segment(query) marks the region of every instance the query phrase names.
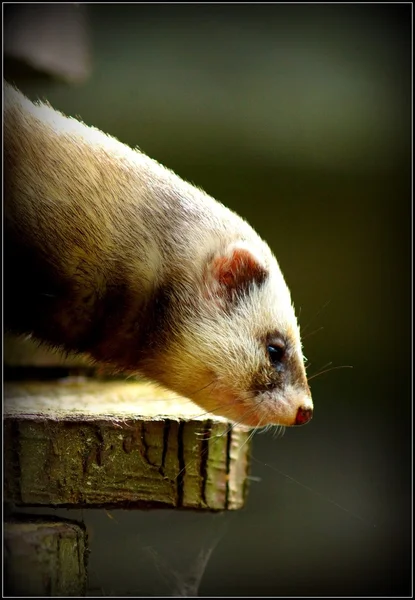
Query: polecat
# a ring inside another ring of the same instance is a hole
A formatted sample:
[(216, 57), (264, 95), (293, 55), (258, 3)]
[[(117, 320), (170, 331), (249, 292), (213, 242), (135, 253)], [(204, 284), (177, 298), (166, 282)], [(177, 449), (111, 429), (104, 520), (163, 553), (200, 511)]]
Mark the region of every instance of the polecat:
[(309, 422), (313, 407), (304, 366), (299, 330), (287, 285), (270, 249), (243, 219), (138, 150), (134, 150), (98, 130), (61, 114), (44, 103), (34, 104), (7, 83), (4, 90), (5, 245), (4, 315), (6, 328), (65, 349), (89, 354), (93, 359), (123, 372), (141, 374), (193, 400), (207, 411), (252, 427), (276, 424), (290, 426)]

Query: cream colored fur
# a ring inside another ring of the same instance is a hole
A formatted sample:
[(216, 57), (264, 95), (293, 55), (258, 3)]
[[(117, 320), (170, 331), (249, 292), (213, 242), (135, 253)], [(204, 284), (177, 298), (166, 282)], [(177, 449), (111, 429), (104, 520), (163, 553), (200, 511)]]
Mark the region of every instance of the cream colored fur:
[[(313, 408), (304, 368), (299, 331), (289, 292), (277, 262), (269, 248), (245, 221), (199, 189), (188, 183), (138, 150), (134, 150), (98, 130), (59, 113), (44, 103), (34, 104), (6, 83), (5, 88), (4, 129), (6, 190), (5, 209), (6, 226), (16, 238), (27, 239), (40, 258), (52, 265), (57, 278), (71, 281), (73, 306), (68, 313), (58, 312), (57, 323), (62, 329), (62, 346), (74, 344), (94, 315), (98, 301), (106, 295), (109, 285), (122, 284), (127, 288), (130, 303), (111, 342), (107, 338), (89, 350), (94, 358), (131, 372), (131, 365), (125, 365), (122, 350), (133, 344), (131, 330), (141, 327), (140, 312), (162, 286), (169, 285), (168, 334), (162, 344), (137, 363), (136, 371), (192, 399), (206, 410), (252, 426), (273, 424), (293, 425), (299, 407)], [(215, 280), (210, 277), (209, 265), (213, 257), (229, 254), (234, 247), (248, 250), (269, 275), (261, 286), (253, 282), (243, 300), (227, 312), (215, 298)], [(288, 374), (273, 391), (254, 391), (250, 386), (254, 376), (265, 382), (274, 375), (263, 338), (274, 330), (289, 338), (296, 376)], [(106, 357), (109, 346), (113, 355)]]

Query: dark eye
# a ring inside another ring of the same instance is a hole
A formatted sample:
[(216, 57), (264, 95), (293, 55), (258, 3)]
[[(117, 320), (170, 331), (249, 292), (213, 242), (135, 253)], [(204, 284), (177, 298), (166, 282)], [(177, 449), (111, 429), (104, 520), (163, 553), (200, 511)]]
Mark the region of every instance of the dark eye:
[(285, 347), (283, 343), (276, 343), (267, 346), (268, 355), (273, 366), (278, 369), (282, 367), (282, 362), (284, 358), (285, 354)]

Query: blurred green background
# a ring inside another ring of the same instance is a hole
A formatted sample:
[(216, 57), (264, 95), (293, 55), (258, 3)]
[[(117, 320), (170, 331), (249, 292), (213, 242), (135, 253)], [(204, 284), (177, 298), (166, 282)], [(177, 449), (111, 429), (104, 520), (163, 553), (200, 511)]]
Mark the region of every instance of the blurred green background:
[[(30, 97), (46, 97), (53, 106), (138, 147), (246, 218), (274, 250), (292, 292), (302, 329), (310, 377), (325, 365), (351, 365), (354, 369), (338, 369), (311, 380), (316, 415), (308, 427), (287, 431), (281, 439), (270, 433), (256, 434), (253, 445), (252, 482), (246, 510), (221, 517), (223, 531), (201, 580), (199, 595), (306, 595), (407, 595), (411, 588), (411, 136), (411, 4), (97, 5), (79, 5), (87, 18), (91, 56), (91, 76), (76, 84), (16, 76), (16, 81)], [(189, 575), (187, 553), (196, 555), (204, 533), (219, 522), (210, 515), (121, 512), (111, 521), (103, 511), (83, 511), (84, 518), (93, 530), (90, 583), (91, 593), (171, 595), (174, 587), (158, 559), (149, 563), (148, 547), (159, 548), (171, 568)]]

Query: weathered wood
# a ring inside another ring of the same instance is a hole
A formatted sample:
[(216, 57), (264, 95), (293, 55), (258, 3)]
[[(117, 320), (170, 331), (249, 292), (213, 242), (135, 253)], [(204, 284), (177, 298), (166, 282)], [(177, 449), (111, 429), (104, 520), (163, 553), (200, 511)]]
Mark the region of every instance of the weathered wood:
[(18, 505), (153, 507), (157, 506), (215, 510), (238, 509), (244, 504), (249, 458), (248, 430), (241, 427), (233, 427), (224, 419), (207, 414), (191, 402), (152, 385), (134, 382), (101, 382), (90, 380), (85, 382), (5, 383), (5, 490), (5, 499)]
[(82, 596), (86, 594), (87, 535), (85, 530), (80, 524), (73, 522), (44, 518), (29, 520), (16, 518), (11, 522), (4, 523), (4, 545), (5, 591), (6, 595), (18, 596)]

